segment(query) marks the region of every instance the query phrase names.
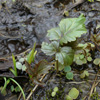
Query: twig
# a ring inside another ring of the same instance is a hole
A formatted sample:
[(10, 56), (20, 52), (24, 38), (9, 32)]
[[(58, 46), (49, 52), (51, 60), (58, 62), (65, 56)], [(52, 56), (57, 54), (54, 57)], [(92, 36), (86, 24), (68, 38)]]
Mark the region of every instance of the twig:
[(76, 0), (78, 1), (71, 6), (72, 7), (66, 8), (65, 7), (64, 11), (69, 11), (79, 5), (85, 2), (85, 0)]
[[(96, 81), (94, 82), (99, 82), (100, 80), (87, 80), (89, 81), (84, 81), (76, 82), (78, 81), (68, 82), (60, 82), (63, 84), (80, 84), (90, 82)], [(49, 82), (59, 83), (61, 83), (53, 80)]]
[[(33, 89), (28, 96), (26, 100), (29, 100), (31, 96), (37, 88), (39, 85), (36, 85)], [(45, 73), (41, 78), (40, 80), (41, 82), (46, 75)]]
[[(95, 78), (95, 80), (95, 81), (94, 81), (89, 94), (88, 100), (90, 100), (92, 93), (96, 85), (96, 83), (95, 82), (97, 79), (98, 72)], [(97, 83), (98, 83), (98, 82), (97, 81)]]

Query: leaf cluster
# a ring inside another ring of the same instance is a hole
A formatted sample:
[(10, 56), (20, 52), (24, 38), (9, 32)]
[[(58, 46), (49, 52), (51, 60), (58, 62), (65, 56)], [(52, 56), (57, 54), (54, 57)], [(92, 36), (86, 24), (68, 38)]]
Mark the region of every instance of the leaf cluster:
[(84, 70), (82, 74), (81, 72), (80, 78), (84, 78), (89, 76), (89, 75), (88, 71)]
[(77, 48), (78, 48), (80, 49), (76, 50), (74, 57), (74, 62), (78, 65), (86, 64), (88, 60), (89, 62), (93, 60), (92, 59), (90, 51), (94, 49), (96, 47), (92, 44), (90, 43), (86, 43), (84, 44), (78, 44)]
[(66, 45), (70, 42), (76, 41), (77, 37), (81, 37), (81, 35), (86, 33), (87, 32), (85, 26), (85, 17), (82, 15), (80, 15), (79, 18), (69, 18), (61, 20), (61, 22), (60, 22), (58, 27), (54, 28), (53, 28), (49, 30), (48, 31), (47, 37), (49, 38), (50, 43), (44, 42), (43, 41), (41, 49), (45, 54), (50, 56), (55, 55), (55, 58), (56, 62), (55, 66), (57, 70), (63, 70), (65, 66), (70, 66), (72, 64), (74, 57), (74, 49), (71, 48), (73, 47)]
[(77, 99), (78, 95), (79, 97), (79, 92), (76, 88), (72, 88), (69, 92), (67, 96), (66, 94), (66, 100), (72, 100)]
[(53, 92), (51, 94), (52, 97), (54, 97), (59, 89), (57, 88), (59, 87), (55, 87), (53, 90)]
[(66, 78), (70, 80), (71, 79), (73, 79), (73, 72), (71, 72), (71, 67), (70, 66), (66, 66), (65, 65), (64, 70), (66, 73)]

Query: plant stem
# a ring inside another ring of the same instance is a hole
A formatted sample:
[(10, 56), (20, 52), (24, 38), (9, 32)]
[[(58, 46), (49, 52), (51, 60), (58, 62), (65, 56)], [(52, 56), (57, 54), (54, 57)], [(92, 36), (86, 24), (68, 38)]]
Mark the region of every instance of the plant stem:
[(4, 79), (5, 83), (3, 88), (1, 92), (3, 94), (6, 89), (6, 88), (10, 81), (9, 79), (7, 80), (5, 76)]
[(58, 60), (56, 60), (56, 68), (58, 74)]

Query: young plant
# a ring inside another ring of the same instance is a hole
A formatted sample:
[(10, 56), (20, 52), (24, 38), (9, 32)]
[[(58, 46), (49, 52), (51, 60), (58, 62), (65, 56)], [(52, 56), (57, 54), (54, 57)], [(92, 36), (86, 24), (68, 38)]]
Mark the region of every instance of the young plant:
[(89, 75), (88, 71), (84, 70), (82, 74), (81, 72), (80, 78), (84, 78), (89, 76)]
[(51, 94), (52, 97), (54, 97), (59, 89), (57, 88), (59, 87), (55, 87), (53, 90), (53, 92)]
[(7, 86), (10, 82), (9, 78), (8, 81), (5, 76), (4, 78), (3, 78), (5, 82), (3, 87), (1, 91), (1, 92), (4, 96), (6, 89)]
[(69, 66), (65, 66), (64, 68), (64, 72), (66, 72), (66, 78), (70, 80), (71, 79), (73, 79), (73, 72), (71, 72), (71, 67)]
[(85, 17), (82, 15), (80, 15), (79, 18), (69, 18), (61, 20), (60, 24), (59, 22), (59, 27), (55, 28), (53, 28), (50, 30), (48, 30), (48, 32), (47, 36), (49, 39), (51, 43), (43, 42), (42, 45), (41, 49), (45, 54), (50, 56), (55, 55), (55, 66), (58, 73), (58, 70), (63, 70), (65, 66), (70, 66), (72, 64), (74, 57), (74, 48), (73, 50), (71, 46), (68, 46), (69, 43), (75, 41), (76, 41), (77, 36), (78, 37), (81, 37), (81, 35), (86, 33), (87, 31), (85, 27)]
[(76, 88), (72, 88), (69, 92), (67, 96), (66, 94), (66, 100), (72, 100), (77, 99), (78, 95), (79, 97), (79, 92)]
[(16, 60), (14, 55), (12, 54), (13, 63), (14, 65), (14, 69), (10, 68), (10, 71), (15, 75), (13, 76), (17, 76), (18, 75), (16, 65)]
[[(25, 60), (27, 60), (27, 61), (30, 65), (33, 61), (34, 63), (35, 54), (36, 56), (37, 51), (35, 51), (35, 49), (36, 43), (34, 43), (33, 49), (31, 51), (26, 57), (21, 57), (23, 58), (18, 59), (17, 63), (13, 54), (13, 57), (14, 69), (17, 68), (19, 70), (26, 71), (26, 67), (24, 63)], [(12, 69), (9, 69), (13, 72), (14, 76), (15, 74), (15, 72), (17, 72)]]
[(15, 88), (13, 84), (11, 87), (11, 92), (15, 92), (13, 91), (17, 92), (15, 93), (20, 92), (20, 89), (17, 85)]
[(49, 63), (45, 60), (41, 60), (38, 64), (37, 63), (33, 69), (30, 64), (26, 61), (25, 62), (26, 67), (27, 67), (26, 71), (29, 75), (32, 82), (39, 85), (44, 85), (44, 83), (41, 83), (39, 80), (40, 76), (44, 74), (48, 73), (48, 72), (51, 68), (52, 66), (53, 68), (53, 65)]
[(75, 53), (74, 58), (74, 62), (78, 65), (86, 64), (89, 60), (89, 62), (93, 60), (92, 59), (90, 51), (94, 49), (96, 47), (92, 44), (90, 43), (87, 43), (83, 44), (79, 44), (78, 43), (77, 48), (80, 48), (76, 50)]
[(25, 96), (24, 92), (22, 88), (17, 81), (16, 82), (13, 78), (9, 78), (9, 80), (13, 81), (19, 88), (22, 93), (23, 97), (24, 100), (26, 100), (25, 97)]
[(24, 100), (25, 100), (25, 96), (24, 92), (22, 88), (17, 81), (16, 81), (12, 78), (8, 78), (7, 80), (5, 76), (4, 78), (5, 82), (3, 89), (2, 88), (1, 92), (3, 95), (5, 90), (6, 92), (6, 89), (7, 85), (11, 82), (9, 81), (13, 81), (18, 87), (22, 93), (23, 95)]

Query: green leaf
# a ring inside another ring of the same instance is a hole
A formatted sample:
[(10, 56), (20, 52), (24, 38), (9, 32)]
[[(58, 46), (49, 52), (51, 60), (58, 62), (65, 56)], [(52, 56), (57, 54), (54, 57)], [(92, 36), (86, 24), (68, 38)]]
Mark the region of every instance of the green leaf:
[(81, 43), (77, 45), (77, 47), (85, 50), (87, 54), (90, 50), (91, 50), (95, 48), (95, 45), (91, 43), (88, 43), (82, 44)]
[(51, 96), (54, 97), (56, 94), (56, 92), (52, 92)]
[(77, 37), (81, 37), (81, 35), (87, 32), (86, 28), (85, 27), (85, 23), (84, 25), (85, 21), (85, 17), (81, 16), (78, 18), (69, 18), (61, 20), (60, 24), (59, 22), (59, 27), (55, 28), (52, 29), (48, 31), (47, 38), (48, 36), (50, 40), (60, 40), (60, 44), (67, 43), (73, 41), (75, 41)]
[(84, 55), (83, 54), (79, 56), (81, 60), (82, 59), (84, 58)]
[(12, 93), (15, 89), (13, 85), (11, 87), (11, 91)]
[(70, 72), (71, 71), (71, 67), (70, 66), (66, 66), (65, 68), (64, 66), (64, 71), (66, 72)]
[(19, 61), (19, 62), (23, 63), (24, 62), (24, 58), (20, 58)]
[(22, 71), (26, 71), (26, 68), (25, 63), (22, 67)]
[(14, 63), (14, 69), (13, 73), (16, 77), (17, 76), (17, 72), (16, 63), (15, 57), (12, 53), (13, 65)]
[(68, 11), (64, 11), (64, 15), (67, 16), (69, 16), (69, 12)]
[(68, 95), (66, 95), (66, 100), (74, 100)]
[(58, 62), (65, 65), (66, 66), (68, 66), (72, 64), (74, 56), (74, 52), (71, 47), (62, 47), (60, 50), (60, 52), (57, 52), (55, 56), (56, 56), (55, 59), (59, 61)]
[(73, 88), (69, 91), (68, 95), (73, 99), (76, 99), (79, 95), (79, 91), (75, 88)]
[(66, 74), (66, 78), (70, 80), (74, 79), (73, 78), (73, 72), (69, 72)]
[(12, 0), (14, 2), (17, 0)]
[(88, 71), (85, 70), (84, 72), (86, 76), (90, 76), (89, 75)]
[(88, 56), (90, 57), (87, 57), (88, 62), (89, 61), (92, 61), (92, 57)]
[(16, 85), (15, 92), (20, 92), (20, 88), (17, 86)]
[(34, 58), (36, 54), (35, 50), (36, 44), (35, 42), (33, 48), (34, 49), (32, 49), (27, 58), (28, 63), (31, 64), (33, 61), (34, 63)]
[(93, 62), (95, 65), (99, 65), (100, 63), (100, 58), (96, 58)]
[(26, 100), (25, 97), (25, 96), (24, 92), (22, 88), (19, 84), (20, 83), (16, 83), (18, 82), (13, 79), (14, 78), (9, 78), (9, 80), (13, 81), (19, 88), (21, 90), (23, 97), (24, 100)]
[(57, 92), (58, 91), (58, 87), (55, 87), (54, 90), (54, 92)]
[(80, 65), (88, 63), (87, 62), (87, 60), (85, 58), (81, 60), (80, 59), (75, 61), (77, 65)]
[(88, 71), (85, 70), (80, 76), (80, 78), (85, 78), (85, 76), (89, 76), (89, 75)]
[(16, 68), (20, 70), (22, 69), (22, 64), (20, 62), (16, 62)]
[[(58, 62), (58, 69), (59, 71), (63, 70), (65, 66), (63, 66), (65, 65)], [(55, 67), (56, 67), (56, 66), (55, 65)]]
[(2, 94), (6, 95), (5, 92), (6, 94), (6, 89), (7, 85), (11, 82), (10, 81), (9, 79), (6, 79), (6, 77), (3, 77), (5, 82), (3, 87), (1, 91)]
[(45, 42), (42, 43), (42, 48), (41, 49), (46, 55), (50, 55), (50, 56), (55, 54), (57, 51), (59, 46), (59, 42), (55, 41), (54, 41), (49, 44)]

